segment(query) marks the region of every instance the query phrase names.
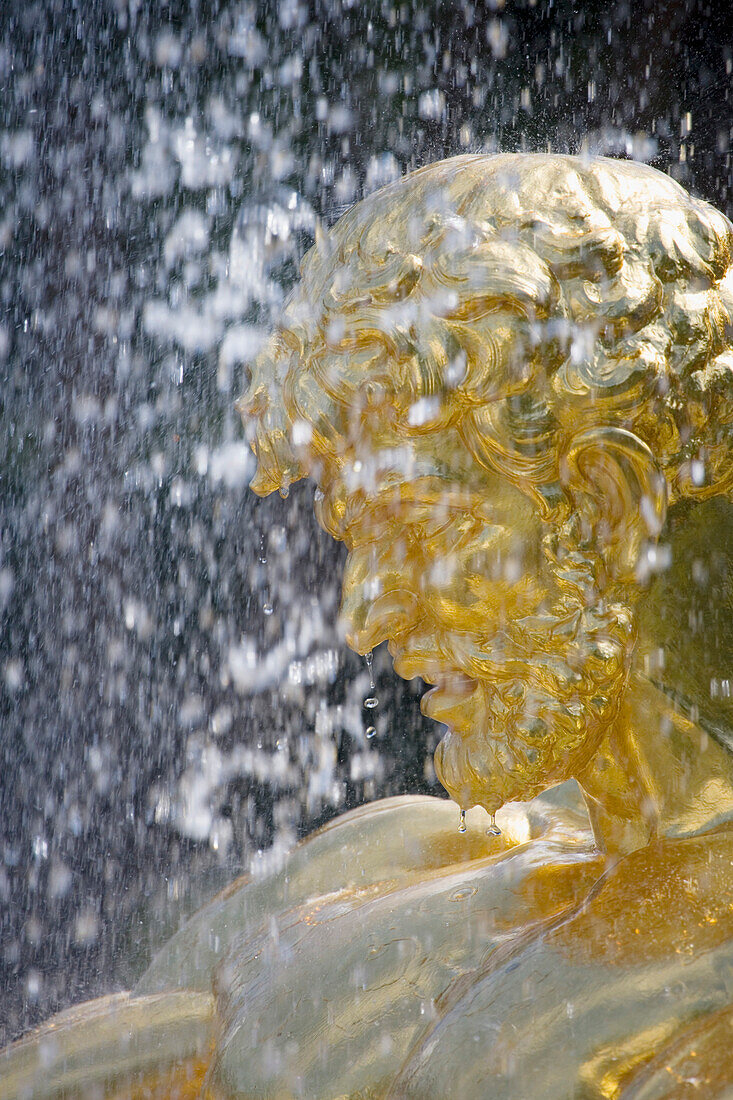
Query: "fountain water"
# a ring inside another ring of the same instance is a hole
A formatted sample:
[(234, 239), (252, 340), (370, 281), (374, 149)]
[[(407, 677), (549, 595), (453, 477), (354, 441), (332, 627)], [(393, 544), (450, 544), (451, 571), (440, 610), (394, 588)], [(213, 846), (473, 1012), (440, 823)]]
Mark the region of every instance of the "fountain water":
[[(0, 582), (3, 752), (0, 876), (2, 1035), (8, 1040), (67, 1004), (134, 984), (153, 951), (204, 898), (243, 869), (277, 867), (299, 837), (340, 811), (382, 794), (438, 791), (430, 760), (436, 734), (417, 712), (414, 685), (403, 687), (387, 675), (386, 655), (378, 649), (379, 735), (366, 745), (362, 667), (340, 643), (334, 583), (343, 558), (311, 519), (310, 495), (295, 484), (287, 500), (242, 501), (252, 463), (232, 414), (232, 401), (320, 223), (328, 226), (353, 200), (412, 167), (455, 152), (502, 148), (591, 150), (651, 160), (730, 211), (725, 95), (729, 82), (725, 12), (695, 3), (636, 14), (624, 5), (505, 7), (394, 5), (372, 10), (347, 4), (220, 3), (210, 11), (174, 3), (161, 13), (135, 3), (68, 5), (31, 2), (0, 15), (2, 214), (0, 361), (4, 371), (3, 537)], [(725, 669), (710, 690), (720, 708), (729, 696)], [(265, 563), (257, 562), (261, 531), (266, 532)], [(274, 594), (272, 615), (263, 615), (266, 590)]]
[[(318, 521), (349, 548), (341, 611), (351, 647), (367, 655), (370, 691), (374, 691), (372, 646), (387, 638), (398, 673), (435, 684), (423, 700), (423, 712), (446, 723), (435, 769), (461, 809), (458, 842), (445, 832), (446, 803), (433, 799), (384, 800), (338, 819), (256, 883), (243, 883), (204, 910), (161, 951), (128, 1000), (94, 1003), (6, 1052), (6, 1095), (83, 1087), (190, 1087), (211, 1095), (436, 1096), (491, 1088), (507, 1099), (537, 1090), (559, 1098), (576, 1081), (598, 1090), (610, 1074), (626, 1095), (663, 1086), (670, 1060), (697, 1059), (708, 1096), (728, 1080), (718, 1054), (733, 995), (722, 975), (729, 964), (733, 738), (725, 705), (712, 725), (699, 688), (729, 657), (730, 630), (723, 625), (712, 647), (690, 630), (667, 640), (671, 668), (653, 662), (688, 572), (706, 584), (713, 570), (729, 588), (731, 447), (723, 427), (733, 416), (729, 382), (733, 226), (721, 215), (648, 167), (603, 159), (534, 154), (459, 157), (424, 168), (365, 200), (315, 243), (276, 329), (253, 365), (249, 388), (240, 406), (258, 458), (252, 486), (263, 494), (312, 472), (318, 479)], [(563, 1024), (538, 1030), (533, 1008), (536, 988), (546, 1014), (567, 1007)], [(678, 585), (649, 587), (649, 578), (675, 560)], [(557, 805), (527, 801), (560, 783)], [(469, 840), (468, 806), (479, 824), (478, 842)], [(571, 780), (583, 790), (588, 817), (579, 809)], [(676, 983), (682, 991), (672, 1004), (663, 992)], [(573, 996), (586, 1024), (577, 1029)]]

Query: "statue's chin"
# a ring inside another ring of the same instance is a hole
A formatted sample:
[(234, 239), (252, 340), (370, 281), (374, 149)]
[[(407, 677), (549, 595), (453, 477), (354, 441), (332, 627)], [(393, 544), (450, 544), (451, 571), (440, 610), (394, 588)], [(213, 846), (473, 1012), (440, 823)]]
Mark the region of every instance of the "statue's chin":
[(538, 792), (534, 789), (530, 792), (526, 784), (519, 779), (510, 764), (511, 753), (507, 746), (502, 746), (503, 761), (499, 761), (486, 740), (481, 743), (475, 737), (468, 738), (448, 729), (436, 750), (434, 760), (437, 777), (454, 800), (463, 810), (479, 804), (490, 813), (494, 813), (507, 801), (527, 799)]
[[(545, 741), (533, 754), (535, 758), (529, 762), (525, 753), (513, 752), (511, 735), (496, 737), (469, 735), (448, 730), (436, 750), (434, 759), (437, 776), (450, 795), (463, 810), (479, 804), (492, 814), (507, 802), (529, 800), (544, 791), (574, 776), (597, 747), (601, 739), (600, 730), (588, 731), (582, 743), (569, 746), (559, 731), (549, 732)], [(566, 751), (558, 751), (561, 742)]]

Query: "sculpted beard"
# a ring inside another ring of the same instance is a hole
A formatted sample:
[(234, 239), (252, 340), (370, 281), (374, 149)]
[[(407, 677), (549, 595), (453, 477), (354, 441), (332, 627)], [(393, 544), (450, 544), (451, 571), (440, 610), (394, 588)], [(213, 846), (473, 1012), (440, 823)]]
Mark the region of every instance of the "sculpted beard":
[[(519, 624), (511, 624), (495, 639), (478, 669), (474, 658), (470, 674), (477, 684), (448, 723), (449, 728), (435, 752), (436, 773), (444, 786), (463, 809), (479, 803), (492, 813), (507, 801), (526, 800), (576, 774), (588, 763), (617, 713), (629, 666), (633, 641), (630, 609), (626, 605), (600, 603), (569, 613), (567, 604), (542, 618), (542, 644), (537, 644)], [(429, 701), (424, 710), (430, 715)]]

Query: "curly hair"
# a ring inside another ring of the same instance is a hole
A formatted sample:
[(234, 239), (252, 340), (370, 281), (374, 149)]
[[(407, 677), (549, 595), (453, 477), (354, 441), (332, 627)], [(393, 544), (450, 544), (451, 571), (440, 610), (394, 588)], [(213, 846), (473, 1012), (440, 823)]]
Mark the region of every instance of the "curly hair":
[(563, 454), (579, 432), (612, 426), (628, 431), (650, 448), (665, 477), (670, 498), (728, 491), (733, 475), (729, 434), (733, 411), (733, 228), (724, 216), (655, 169), (628, 161), (539, 154), (461, 156), (422, 168), (365, 199), (344, 215), (304, 258), (300, 281), (285, 308), (280, 325), (254, 365), (252, 383), (239, 407), (260, 420), (255, 446), (260, 465), (252, 487), (267, 493), (325, 464), (339, 463), (362, 417), (386, 415), (406, 438), (455, 425), (475, 459), (505, 473), (547, 510), (557, 502)]

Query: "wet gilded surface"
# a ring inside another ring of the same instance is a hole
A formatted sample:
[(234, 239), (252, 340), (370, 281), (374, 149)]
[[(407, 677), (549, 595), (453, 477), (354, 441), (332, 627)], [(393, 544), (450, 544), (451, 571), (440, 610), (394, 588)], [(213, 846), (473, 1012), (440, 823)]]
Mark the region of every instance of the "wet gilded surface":
[[(733, 666), (733, 351), (733, 229), (725, 217), (655, 170), (625, 161), (543, 155), (466, 156), (429, 166), (370, 196), (319, 237), (240, 405), (257, 458), (256, 492), (286, 491), (299, 476), (314, 478), (319, 522), (349, 548), (341, 607), (348, 641), (361, 654), (386, 641), (398, 674), (427, 681), (422, 711), (445, 726), (435, 768), (454, 802), (406, 797), (378, 802), (339, 819), (297, 848), (280, 873), (230, 889), (190, 921), (156, 958), (126, 1007), (133, 1059), (107, 1040), (114, 1005), (97, 1004), (70, 1023), (62, 1059), (39, 1034), (6, 1051), (1, 1097), (17, 1097), (34, 1080), (45, 1097), (62, 1095), (69, 1063), (123, 1095), (304, 1098), (579, 1100), (714, 1099), (733, 1092), (733, 722), (730, 677)], [(157, 998), (169, 1014), (152, 1064), (146, 1038), (156, 1031), (134, 1013)], [(197, 1005), (196, 1028), (179, 1021)], [(494, 812), (501, 835), (488, 835)]]

